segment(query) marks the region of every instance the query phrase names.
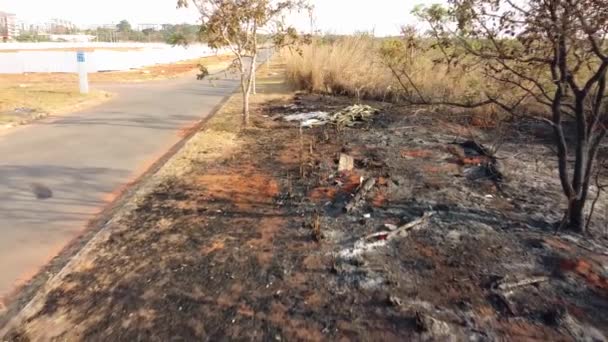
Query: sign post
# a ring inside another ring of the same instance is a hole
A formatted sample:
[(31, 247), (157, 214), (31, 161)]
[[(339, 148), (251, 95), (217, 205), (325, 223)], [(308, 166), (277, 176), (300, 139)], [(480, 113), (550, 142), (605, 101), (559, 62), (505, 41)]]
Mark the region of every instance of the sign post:
[(79, 83), (80, 93), (83, 94), (87, 94), (89, 93), (89, 89), (87, 69), (84, 51), (78, 51), (77, 54), (77, 59), (79, 78)]

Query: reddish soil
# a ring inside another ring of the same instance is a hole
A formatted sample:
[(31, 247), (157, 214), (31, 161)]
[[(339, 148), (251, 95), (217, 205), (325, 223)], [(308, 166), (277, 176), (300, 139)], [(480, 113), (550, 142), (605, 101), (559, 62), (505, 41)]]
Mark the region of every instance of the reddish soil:
[(600, 269), (601, 265), (597, 265), (587, 260), (582, 259), (576, 260), (570, 260), (566, 259), (561, 262), (560, 266), (563, 271), (573, 272), (584, 278), (590, 286), (594, 287), (608, 295), (608, 278), (602, 275)]
[(196, 179), (196, 184), (201, 186), (204, 190), (200, 196), (214, 202), (219, 201), (229, 202), (241, 210), (251, 210), (258, 206), (262, 207), (272, 204), (273, 200), (279, 193), (279, 187), (275, 180), (244, 165), (239, 170), (218, 170), (217, 173), (213, 173), (202, 175)]
[(402, 150), (401, 152), (401, 156), (405, 158), (409, 157), (414, 158), (429, 158), (433, 153), (432, 151), (428, 150)]
[[(296, 124), (281, 121), (287, 103), (273, 103), (252, 108), (255, 127), (240, 133), (243, 149), (215, 161), (196, 164), (188, 174), (167, 180), (146, 197), (133, 213), (122, 219), (107, 241), (99, 247), (95, 258), (67, 276), (63, 284), (46, 296), (44, 307), (9, 333), (8, 340), (25, 340), (51, 336), (58, 340), (164, 341), (173, 340), (406, 340), (554, 341), (601, 340), (608, 334), (608, 297), (606, 280), (608, 241), (598, 233), (600, 225), (592, 225), (593, 239), (565, 233), (554, 235), (554, 224), (561, 217), (560, 200), (559, 185), (548, 168), (540, 168), (525, 158), (506, 158), (500, 165), (508, 177), (499, 184), (483, 174), (486, 159), (476, 163), (463, 161), (450, 152), (452, 144), (459, 141), (462, 122), (430, 115), (426, 120), (385, 110), (360, 127), (336, 130), (325, 127), (308, 128), (301, 137)], [(525, 152), (550, 158), (550, 149), (534, 137), (526, 141), (519, 136), (505, 143), (505, 153)], [(297, 95), (298, 110), (344, 107), (348, 100)], [(377, 180), (360, 207), (348, 213), (344, 210), (365, 179)], [(389, 239), (389, 232), (432, 211), (433, 215), (404, 235)], [(337, 173), (339, 153), (347, 153), (355, 158), (355, 171)], [(517, 286), (507, 293), (498, 286), (541, 275), (545, 280)], [(387, 134), (387, 128), (417, 126), (416, 130)], [(378, 233), (373, 246), (364, 244), (373, 233)]]

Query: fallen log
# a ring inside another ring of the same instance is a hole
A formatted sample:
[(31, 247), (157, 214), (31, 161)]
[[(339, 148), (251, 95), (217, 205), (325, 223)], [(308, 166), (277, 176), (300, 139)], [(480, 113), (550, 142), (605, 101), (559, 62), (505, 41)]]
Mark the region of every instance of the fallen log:
[(368, 193), (374, 186), (376, 182), (375, 178), (372, 177), (365, 181), (359, 189), (352, 200), (345, 206), (345, 212), (349, 213), (357, 209), (362, 206)]
[(512, 294), (515, 289), (525, 286), (532, 285), (548, 281), (550, 277), (542, 276), (538, 276), (534, 277), (530, 277), (518, 281), (510, 282), (501, 281), (496, 285), (496, 289), (503, 292), (503, 294), (508, 295)]
[(494, 284), (491, 291), (496, 302), (503, 306), (507, 313), (511, 315), (515, 315), (517, 314), (515, 309), (509, 298), (518, 289), (522, 287), (536, 284), (548, 281), (550, 277), (542, 276), (536, 276), (534, 277), (530, 277), (516, 281), (508, 282), (503, 279)]
[(397, 236), (405, 237), (409, 232), (432, 216), (434, 212), (426, 212), (421, 217), (406, 224), (397, 228), (397, 229), (390, 231), (383, 231), (374, 233), (369, 235), (363, 239), (369, 241), (376, 240), (389, 240)]
[(400, 227), (393, 231), (383, 231), (374, 233), (366, 236), (357, 241), (352, 248), (341, 251), (339, 254), (343, 259), (352, 259), (357, 257), (365, 252), (371, 251), (375, 248), (386, 245), (390, 240), (398, 237), (405, 237), (412, 231), (417, 229), (429, 218), (433, 215), (433, 212), (426, 212), (423, 216)]

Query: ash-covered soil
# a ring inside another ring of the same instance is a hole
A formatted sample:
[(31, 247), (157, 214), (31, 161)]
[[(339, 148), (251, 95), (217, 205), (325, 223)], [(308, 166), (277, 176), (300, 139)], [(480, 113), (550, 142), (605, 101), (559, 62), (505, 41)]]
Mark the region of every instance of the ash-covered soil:
[[(44, 305), (11, 329), (7, 340), (101, 340), (105, 341), (232, 340), (467, 340), (492, 341), (498, 340), (605, 341), (608, 334), (608, 241), (605, 234), (606, 203), (600, 199), (589, 238), (554, 230), (564, 211), (550, 143), (550, 130), (534, 122), (507, 123), (499, 126), (467, 116), (375, 105), (380, 111), (371, 120), (352, 128), (339, 128), (329, 125), (303, 129), (280, 118), (287, 114), (317, 110), (335, 111), (353, 103), (345, 99), (300, 94), (290, 101), (278, 100), (254, 106), (254, 128), (239, 133), (239, 147), (212, 161), (187, 160), (190, 171), (167, 179), (146, 196), (136, 209), (119, 220), (93, 254), (68, 275), (44, 297)], [(338, 172), (340, 154), (354, 158), (354, 168)], [(479, 152), (472, 139), (487, 148), (501, 146), (492, 158)], [(365, 185), (372, 184), (356, 206), (346, 212)]]

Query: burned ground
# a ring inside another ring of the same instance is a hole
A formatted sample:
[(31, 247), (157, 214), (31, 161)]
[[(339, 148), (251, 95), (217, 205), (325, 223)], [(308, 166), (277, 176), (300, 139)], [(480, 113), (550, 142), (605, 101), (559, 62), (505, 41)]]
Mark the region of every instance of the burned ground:
[[(316, 110), (335, 111), (352, 103), (345, 99), (300, 94), (291, 100), (279, 99), (254, 106), (254, 128), (239, 132), (240, 147), (213, 161), (189, 160), (188, 172), (164, 180), (139, 203), (136, 209), (120, 219), (92, 257), (84, 260), (45, 295), (41, 308), (12, 328), (7, 340), (218, 340), (239, 338), (261, 340), (467, 340), (604, 340), (608, 333), (608, 243), (601, 229), (606, 205), (601, 201), (592, 239), (553, 231), (563, 212), (553, 157), (543, 127), (531, 122), (501, 126), (477, 125), (467, 116), (451, 116), (374, 104), (381, 111), (369, 121), (352, 128), (337, 128), (330, 125), (302, 129), (281, 119), (286, 114)], [(359, 207), (345, 213), (345, 208), (369, 178), (375, 182)], [(476, 153), (466, 141), (473, 139), (487, 146), (502, 145), (495, 158)], [(337, 172), (340, 153), (354, 157), (354, 169)], [(402, 226), (425, 215), (419, 224), (400, 232)]]

